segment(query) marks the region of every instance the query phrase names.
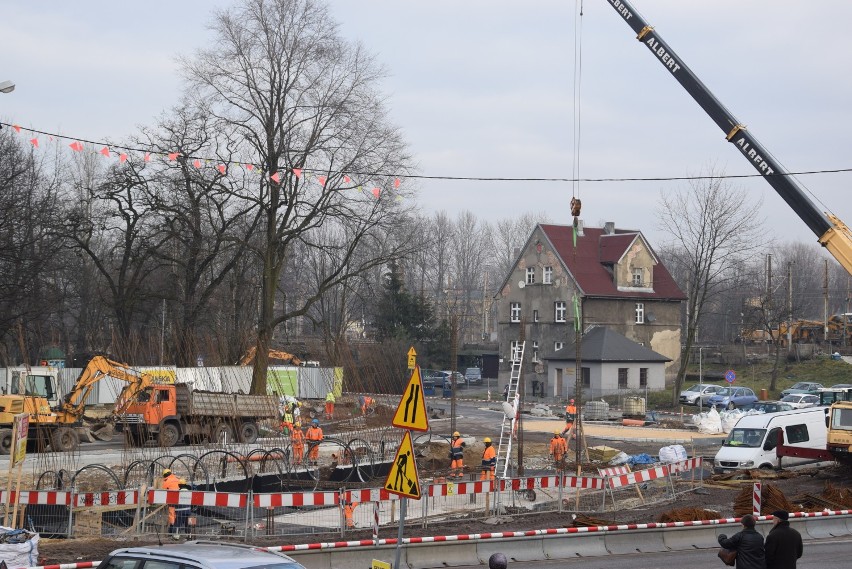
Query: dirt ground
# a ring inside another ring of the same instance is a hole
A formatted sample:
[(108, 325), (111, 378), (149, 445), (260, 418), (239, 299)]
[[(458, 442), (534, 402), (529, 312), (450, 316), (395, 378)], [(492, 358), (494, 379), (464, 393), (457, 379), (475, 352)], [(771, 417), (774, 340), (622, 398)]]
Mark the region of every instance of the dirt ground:
[[(734, 502), (743, 487), (751, 488), (750, 480), (734, 481), (719, 480), (717, 476), (710, 478), (708, 469), (703, 488), (677, 496), (674, 501), (611, 512), (606, 512), (593, 516), (596, 522), (611, 524), (642, 523), (660, 521), (662, 515), (673, 510), (687, 508), (715, 510), (722, 517), (734, 517)], [(537, 512), (526, 515), (505, 516), (491, 520), (454, 520), (448, 524), (433, 523), (426, 529), (416, 526), (406, 527), (405, 537), (512, 531), (549, 528), (570, 527), (574, 524), (571, 513)], [(852, 488), (848, 468), (837, 466), (828, 468), (813, 468), (801, 470), (794, 475), (789, 472), (767, 474), (770, 478), (763, 480), (764, 486), (770, 485), (779, 490), (799, 509), (822, 510), (806, 500), (799, 505), (794, 499), (807, 495), (822, 495), (827, 488)], [(117, 548), (157, 543), (157, 540), (143, 540), (128, 538), (124, 540), (102, 539), (45, 539), (40, 542), (39, 551), (42, 564), (65, 563), (80, 561), (102, 560), (109, 552)], [(588, 446), (605, 445), (615, 447), (630, 454), (646, 453), (657, 454), (661, 443), (617, 442), (588, 438)], [(264, 546), (308, 543), (316, 541), (334, 541), (342, 538), (330, 535), (315, 539), (301, 535), (254, 539), (251, 543)], [(531, 454), (544, 452), (550, 433), (525, 433), (525, 443)], [(346, 532), (345, 540), (371, 539), (370, 529), (356, 530)], [(382, 529), (382, 538), (396, 537), (395, 530)]]

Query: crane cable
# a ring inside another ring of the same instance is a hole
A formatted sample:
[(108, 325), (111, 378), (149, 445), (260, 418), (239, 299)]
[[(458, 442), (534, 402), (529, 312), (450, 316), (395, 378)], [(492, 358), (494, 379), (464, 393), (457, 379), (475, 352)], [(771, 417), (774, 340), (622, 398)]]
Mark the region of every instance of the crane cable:
[(581, 92), (582, 70), (582, 30), (583, 0), (575, 0), (574, 39), (573, 99), (572, 118), (573, 133), (572, 146), (572, 189), (571, 212), (576, 226), (580, 213), (580, 157), (581, 135)]

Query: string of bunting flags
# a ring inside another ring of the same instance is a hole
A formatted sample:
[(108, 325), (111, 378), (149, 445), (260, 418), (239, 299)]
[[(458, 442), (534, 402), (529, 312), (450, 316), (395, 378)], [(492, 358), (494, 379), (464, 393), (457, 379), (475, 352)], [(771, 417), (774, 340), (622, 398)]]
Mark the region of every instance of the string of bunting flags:
[[(60, 141), (72, 141), (67, 145), (73, 152), (82, 152), (88, 149), (107, 158), (116, 157), (121, 164), (127, 162), (132, 155), (139, 155), (144, 162), (151, 162), (156, 156), (168, 162), (174, 162), (183, 157), (188, 163), (200, 170), (215, 163), (215, 168), (221, 176), (226, 176), (230, 167), (239, 167), (250, 173), (263, 174), (260, 165), (249, 162), (224, 161), (192, 156), (183, 156), (177, 152), (165, 152), (108, 144), (104, 142), (91, 141), (27, 128), (14, 124), (0, 122), (0, 127), (10, 127), (17, 133), (29, 137), (30, 144), (37, 149), (42, 148), (39, 135), (47, 137), (49, 143)], [(309, 169), (293, 167), (271, 173), (267, 176), (277, 184), (281, 183), (282, 172), (290, 171), (297, 179), (314, 180), (325, 188), (329, 177), (314, 172)], [(381, 187), (375, 186), (369, 189), (377, 200), (382, 192)], [(354, 179), (349, 175), (342, 175), (343, 184), (352, 184)], [(401, 177), (394, 177), (393, 184), (394, 189), (398, 189), (402, 182)], [(363, 192), (363, 185), (357, 185), (356, 189)]]

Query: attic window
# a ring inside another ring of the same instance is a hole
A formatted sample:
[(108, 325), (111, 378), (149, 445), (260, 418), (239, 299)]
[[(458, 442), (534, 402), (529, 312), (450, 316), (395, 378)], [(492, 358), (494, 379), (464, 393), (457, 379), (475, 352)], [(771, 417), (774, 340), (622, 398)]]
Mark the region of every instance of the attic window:
[(549, 266), (543, 267), (543, 284), (552, 284), (553, 267)]
[(535, 269), (534, 267), (530, 267), (526, 269), (526, 284), (535, 284)]
[(632, 283), (634, 287), (643, 287), (643, 280), (644, 272), (642, 268), (634, 268), (632, 272)]

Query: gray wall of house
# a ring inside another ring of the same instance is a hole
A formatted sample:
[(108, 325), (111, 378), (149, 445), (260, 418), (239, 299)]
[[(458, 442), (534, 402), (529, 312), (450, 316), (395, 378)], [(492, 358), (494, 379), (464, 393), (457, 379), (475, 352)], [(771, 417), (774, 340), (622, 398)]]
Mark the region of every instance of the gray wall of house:
[[(663, 362), (590, 362), (582, 366), (590, 369), (590, 387), (584, 389), (582, 398), (586, 399), (622, 393), (627, 391), (642, 392), (647, 388), (639, 386), (640, 368), (646, 368), (648, 372), (647, 391), (654, 391), (665, 389), (665, 367)], [(575, 394), (575, 363), (571, 361), (549, 361), (545, 387), (548, 396), (560, 399), (567, 399)], [(620, 388), (618, 384), (618, 374), (619, 368), (628, 368), (627, 375), (628, 379), (626, 388)]]

